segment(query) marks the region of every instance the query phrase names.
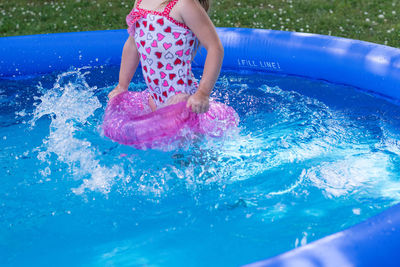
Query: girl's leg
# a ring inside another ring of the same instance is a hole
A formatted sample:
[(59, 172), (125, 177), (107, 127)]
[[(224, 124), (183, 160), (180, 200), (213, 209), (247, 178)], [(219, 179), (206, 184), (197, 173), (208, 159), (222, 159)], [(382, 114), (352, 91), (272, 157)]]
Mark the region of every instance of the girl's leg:
[(178, 94), (177, 94), (171, 97), (167, 100), (167, 105), (178, 104), (176, 103), (187, 101), (190, 96), (190, 94), (182, 93)]
[[(187, 101), (188, 97), (189, 99), (190, 94), (182, 93), (181, 94), (177, 94), (173, 96), (168, 99), (166, 105), (170, 105), (175, 104), (181, 102)], [(149, 93), (149, 98), (148, 102), (150, 107), (152, 111), (154, 111), (158, 108), (157, 107), (151, 95)]]
[(151, 95), (149, 93), (149, 105), (152, 111), (154, 112), (157, 108), (155, 103)]

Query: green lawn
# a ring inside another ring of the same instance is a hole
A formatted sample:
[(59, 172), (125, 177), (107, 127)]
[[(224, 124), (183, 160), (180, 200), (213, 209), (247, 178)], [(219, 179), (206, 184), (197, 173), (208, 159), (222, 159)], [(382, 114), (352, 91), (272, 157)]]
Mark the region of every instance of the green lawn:
[[(215, 25), (221, 27), (238, 27), (261, 28), (292, 31), (315, 33), (339, 36), (369, 41), (396, 47), (400, 47), (400, 20), (396, 18), (400, 15), (400, 0), (245, 0), (215, 0), (209, 13)], [(37, 0), (0, 0), (0, 36), (8, 36), (60, 32), (117, 29), (125, 28), (125, 17), (132, 7), (134, 1), (97, 0), (43, 1)]]

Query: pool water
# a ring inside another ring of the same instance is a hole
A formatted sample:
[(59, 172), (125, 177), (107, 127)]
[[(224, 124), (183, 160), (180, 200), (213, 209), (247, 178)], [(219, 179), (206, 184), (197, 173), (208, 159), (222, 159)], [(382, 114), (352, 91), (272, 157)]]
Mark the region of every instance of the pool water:
[[(240, 71), (222, 71), (212, 97), (233, 107), (238, 113), (241, 121), (238, 130), (230, 132), (223, 138), (208, 138), (184, 143), (169, 150), (140, 150), (115, 143), (102, 135), (101, 124), (108, 93), (116, 84), (118, 67), (98, 67), (51, 74), (0, 80), (0, 165), (0, 266), (17, 266), (237, 266), (273, 256), (347, 228), (370, 217), (400, 201), (400, 106), (349, 87), (295, 77)], [(146, 86), (138, 72), (133, 79), (130, 90), (143, 90)], [(195, 76), (200, 78), (202, 70), (194, 70)]]

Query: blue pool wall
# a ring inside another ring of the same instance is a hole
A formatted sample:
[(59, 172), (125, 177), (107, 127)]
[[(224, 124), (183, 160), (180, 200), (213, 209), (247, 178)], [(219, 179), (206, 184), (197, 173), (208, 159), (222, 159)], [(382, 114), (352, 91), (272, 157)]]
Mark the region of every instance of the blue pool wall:
[[(400, 101), (400, 49), (356, 40), (312, 34), (256, 29), (232, 28), (216, 28), (225, 49), (223, 69), (251, 70), (288, 75), (294, 75), (323, 80), (352, 86), (395, 101)], [(86, 66), (119, 65), (124, 42), (128, 36), (126, 30), (112, 30), (87, 32), (51, 34), (0, 38), (0, 78), (12, 78), (56, 71), (62, 71)], [(397, 254), (400, 249), (400, 205), (397, 205), (353, 227), (269, 259), (248, 265), (250, 266), (398, 266)], [(206, 51), (202, 48), (195, 58), (193, 66), (200, 67), (205, 63)]]
[[(394, 99), (400, 99), (400, 92), (398, 88), (400, 81), (400, 49), (355, 40), (314, 34), (255, 29), (235, 28), (218, 28), (217, 30), (225, 49), (223, 68), (238, 69), (248, 69), (294, 75), (326, 80), (336, 83), (349, 85), (379, 94)], [(88, 32), (51, 34), (0, 38), (0, 77), (8, 77), (41, 73), (45, 73), (57, 70), (66, 70), (72, 66), (76, 67), (102, 65), (119, 65), (123, 44), (128, 36), (126, 30), (112, 30)], [(203, 48), (196, 56), (193, 66), (202, 66), (205, 60), (206, 52)]]

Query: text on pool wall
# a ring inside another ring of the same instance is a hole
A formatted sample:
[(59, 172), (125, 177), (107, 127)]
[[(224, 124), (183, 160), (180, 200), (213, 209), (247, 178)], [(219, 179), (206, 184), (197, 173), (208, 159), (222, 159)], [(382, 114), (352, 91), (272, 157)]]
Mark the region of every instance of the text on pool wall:
[(279, 62), (269, 61), (256, 60), (242, 59), (238, 59), (238, 64), (239, 66), (256, 67), (267, 69), (277, 70), (281, 70), (281, 66), (280, 66)]

